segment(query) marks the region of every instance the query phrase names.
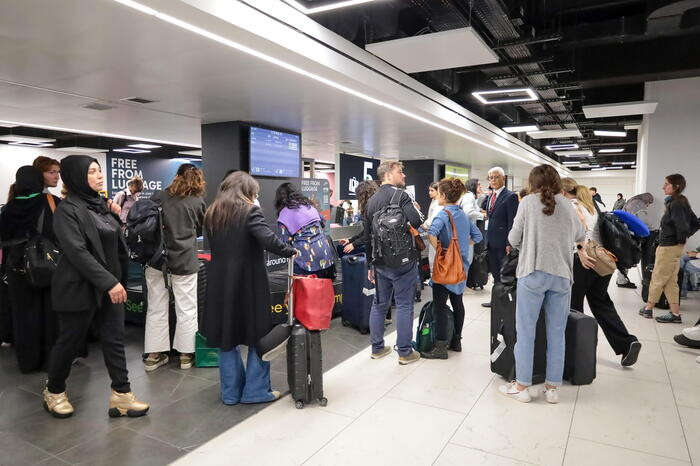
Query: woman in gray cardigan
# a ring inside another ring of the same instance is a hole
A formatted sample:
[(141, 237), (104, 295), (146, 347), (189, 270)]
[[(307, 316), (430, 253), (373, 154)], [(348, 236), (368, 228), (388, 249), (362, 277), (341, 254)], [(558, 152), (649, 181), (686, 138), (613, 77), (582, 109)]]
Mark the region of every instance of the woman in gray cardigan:
[(551, 165), (541, 165), (534, 168), (529, 175), (530, 194), (524, 197), (520, 203), (513, 225), (508, 237), (511, 246), (520, 250), (517, 272), (516, 321), (517, 340), (514, 350), (516, 362), (516, 381), (500, 387), (502, 393), (521, 402), (532, 401), (528, 388), (532, 383), (533, 356), (536, 325), (542, 308), (545, 313), (547, 343), (545, 393), (546, 400), (551, 403), (558, 403), (558, 387), (562, 384), (565, 349), (565, 329), (569, 311), (573, 273), (573, 246), (585, 239), (585, 231), (571, 203), (561, 194), (562, 182), (556, 170)]

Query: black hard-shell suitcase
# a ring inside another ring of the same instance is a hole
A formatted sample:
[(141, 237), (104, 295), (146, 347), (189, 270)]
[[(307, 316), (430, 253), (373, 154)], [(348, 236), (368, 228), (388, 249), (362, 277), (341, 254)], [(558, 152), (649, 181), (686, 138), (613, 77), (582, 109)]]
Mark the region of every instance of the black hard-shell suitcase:
[(596, 320), (592, 317), (578, 311), (572, 310), (568, 317), (566, 329), (566, 345), (564, 375), (564, 379), (569, 380), (572, 385), (584, 385), (592, 383), (596, 376), (596, 358), (598, 327)]
[(343, 293), (343, 299), (341, 315), (343, 326), (350, 326), (359, 330), (363, 334), (369, 333), (369, 317), (372, 304), (375, 294), (375, 287), (368, 279), (366, 255), (362, 254), (350, 255), (342, 257)]
[(317, 400), (321, 406), (327, 406), (327, 400), (323, 395), (323, 379), (321, 338), (320, 331), (312, 331), (307, 329), (299, 323), (294, 321), (294, 297), (292, 292), (291, 281), (293, 274), (293, 261), (289, 261), (288, 282), (290, 291), (288, 304), (289, 312), (289, 323), (292, 327), (291, 334), (287, 342), (287, 371), (289, 388), (296, 408), (301, 409), (309, 402)]
[[(491, 371), (500, 375), (508, 381), (516, 380), (514, 349), (516, 341), (516, 284), (508, 285), (497, 283), (493, 286), (491, 302), (491, 342), (490, 346), (491, 356)], [(546, 372), (546, 336), (544, 312), (541, 312), (537, 323), (533, 364), (533, 371), (532, 384), (544, 383)]]

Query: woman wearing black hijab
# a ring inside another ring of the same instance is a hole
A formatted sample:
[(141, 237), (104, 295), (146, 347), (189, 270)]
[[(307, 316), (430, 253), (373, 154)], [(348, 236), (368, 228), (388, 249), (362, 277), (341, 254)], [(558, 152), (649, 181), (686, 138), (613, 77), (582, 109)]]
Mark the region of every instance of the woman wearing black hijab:
[(52, 281), (52, 301), (59, 320), (59, 334), (51, 355), (47, 385), (43, 393), (45, 408), (56, 417), (69, 417), (74, 412), (66, 393), (66, 383), (74, 357), (85, 338), (93, 317), (99, 325), (105, 363), (112, 382), (108, 414), (113, 417), (126, 415), (132, 417), (141, 416), (147, 413), (149, 405), (136, 399), (130, 388), (124, 348), (124, 304), (127, 292), (119, 282), (121, 263), (127, 252), (121, 233), (119, 219), (111, 213), (99, 192), (103, 187), (103, 177), (99, 163), (93, 157), (72, 155), (61, 160), (61, 175), (68, 194), (56, 211), (54, 222), (55, 233), (63, 253)]
[(20, 371), (26, 373), (39, 370), (47, 360), (54, 342), (56, 330), (55, 315), (51, 309), (51, 293), (49, 287), (38, 289), (31, 286), (24, 271), (23, 256), (25, 245), (22, 241), (39, 234), (52, 241), (56, 241), (52, 227), (53, 210), (60, 199), (50, 194), (43, 194), (44, 185), (41, 172), (31, 166), (22, 166), (17, 172), (12, 197), (4, 207), (0, 224), (0, 237), (3, 243), (16, 243), (3, 249), (3, 271), (7, 277), (7, 290), (13, 330), (15, 351)]

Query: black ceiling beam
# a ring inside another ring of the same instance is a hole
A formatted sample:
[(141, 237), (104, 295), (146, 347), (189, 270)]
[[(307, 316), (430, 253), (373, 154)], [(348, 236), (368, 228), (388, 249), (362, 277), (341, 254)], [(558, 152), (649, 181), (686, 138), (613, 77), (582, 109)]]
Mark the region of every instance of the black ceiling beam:
[(585, 114), (583, 112), (565, 111), (557, 111), (559, 112), (555, 112), (547, 113), (548, 112), (540, 113), (530, 113), (529, 116), (535, 118), (540, 118), (549, 117), (555, 115), (581, 115)]
[(519, 104), (523, 105), (528, 104), (549, 103), (562, 102), (567, 102), (582, 101), (585, 99), (582, 97), (578, 98), (556, 98), (542, 99), (534, 101), (519, 102)]
[(492, 81), (499, 80), (512, 79), (519, 78), (522, 76), (530, 77), (535, 76), (551, 75), (556, 74), (571, 73), (576, 72), (574, 68), (568, 67), (570, 68), (563, 68), (550, 70), (546, 70), (535, 72), (530, 72), (519, 74), (498, 75), (489, 77), (488, 80)]
[(549, 56), (535, 57), (531, 57), (515, 60), (504, 60), (494, 64), (477, 65), (457, 68), (452, 69), (457, 73), (470, 73), (476, 71), (482, 71), (484, 72), (509, 67), (547, 63), (554, 61), (555, 57), (551, 55)]
[(557, 83), (559, 84), (554, 84), (543, 86), (538, 86), (534, 89), (540, 91), (547, 90), (568, 90), (581, 89), (582, 85), (579, 83)]
[(512, 41), (508, 42), (504, 42), (496, 45), (491, 49), (495, 50), (499, 50), (511, 47), (532, 45), (542, 43), (549, 42), (558, 41), (562, 40), (563, 36), (559, 33), (550, 34)]

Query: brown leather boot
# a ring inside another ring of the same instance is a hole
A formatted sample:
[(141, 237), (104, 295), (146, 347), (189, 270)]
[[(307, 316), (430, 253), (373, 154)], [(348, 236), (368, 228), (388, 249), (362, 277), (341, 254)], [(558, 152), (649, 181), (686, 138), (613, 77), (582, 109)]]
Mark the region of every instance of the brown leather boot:
[(51, 415), (57, 418), (67, 418), (73, 415), (74, 409), (68, 399), (67, 394), (65, 391), (59, 394), (50, 393), (46, 387), (43, 392), (43, 406)]
[(122, 416), (135, 417), (139, 417), (147, 414), (150, 406), (146, 403), (137, 400), (133, 392), (120, 393), (113, 390), (109, 402), (109, 408), (108, 413), (110, 417), (118, 417)]

